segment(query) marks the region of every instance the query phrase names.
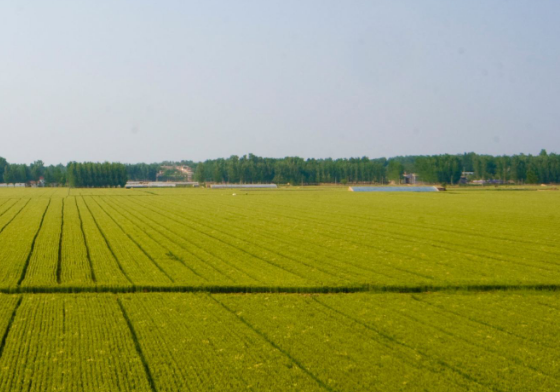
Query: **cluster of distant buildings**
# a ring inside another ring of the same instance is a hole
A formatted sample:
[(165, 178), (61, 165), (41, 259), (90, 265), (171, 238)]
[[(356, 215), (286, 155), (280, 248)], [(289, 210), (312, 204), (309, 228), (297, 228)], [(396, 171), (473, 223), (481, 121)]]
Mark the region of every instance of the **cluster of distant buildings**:
[(43, 177), (39, 177), (41, 178), (37, 181), (30, 181), (26, 183), (0, 183), (0, 188), (13, 188), (32, 187), (43, 187), (46, 185), (45, 181)]
[(506, 184), (507, 182), (503, 180), (499, 179), (488, 179), (470, 180), (469, 177), (473, 176), (475, 172), (462, 172), (461, 178), (460, 178), (459, 182), (460, 184), (464, 184), (485, 185), (497, 185)]
[[(125, 188), (164, 188), (187, 187), (199, 187), (199, 182), (190, 181), (182, 182), (172, 182), (134, 181), (128, 181), (125, 186)], [(277, 184), (206, 184), (207, 187), (214, 189), (228, 189), (251, 188), (277, 188)]]
[(187, 180), (187, 182), (193, 182), (193, 172), (190, 166), (184, 166), (186, 165), (181, 166), (171, 165), (163, 165), (165, 166), (161, 166), (159, 171), (157, 172), (156, 176), (156, 180), (166, 176), (166, 172), (173, 171), (177, 172), (185, 176)]
[(163, 188), (186, 187), (198, 187), (200, 183), (196, 182), (187, 181), (183, 182), (170, 182), (136, 181), (128, 181), (125, 186), (125, 188)]
[[(487, 185), (498, 185), (505, 184), (506, 181), (498, 179), (487, 179), (471, 180), (472, 176), (474, 176), (475, 172), (462, 172), (459, 180), (459, 184)], [(402, 184), (411, 185), (420, 185), (425, 183), (420, 180), (419, 176), (415, 173), (406, 173), (406, 171), (403, 175)]]
[(277, 188), (277, 184), (212, 184), (211, 183), (210, 188), (215, 189), (230, 189), (249, 188)]
[(4, 188), (21, 187), (26, 187), (26, 184), (24, 183), (0, 183), (0, 188)]

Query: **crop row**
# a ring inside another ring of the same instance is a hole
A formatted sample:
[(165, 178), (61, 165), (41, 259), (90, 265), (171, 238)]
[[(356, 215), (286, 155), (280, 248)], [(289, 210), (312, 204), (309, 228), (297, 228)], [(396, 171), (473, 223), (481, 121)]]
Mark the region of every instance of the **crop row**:
[[(102, 296), (91, 298), (80, 296), (41, 296), (31, 295), (23, 298), (21, 304), (16, 303), (15, 317), (7, 335), (0, 360), (0, 391), (150, 391), (150, 385), (126, 324), (114, 299)], [(2, 302), (6, 301), (13, 305), (15, 297), (3, 297)]]
[(551, 293), (511, 292), (507, 293), (433, 294), (272, 295), (192, 294), (66, 294), (0, 295), (0, 391), (87, 390), (159, 391), (250, 390), (320, 390), (337, 391), (436, 390), (521, 391), (531, 390), (554, 391), (560, 389), (559, 295)]
[[(390, 226), (380, 220), (389, 218), (399, 209), (393, 205), (375, 209), (375, 214), (371, 213), (374, 201), (387, 203), (387, 199), (370, 200), (368, 205), (358, 205), (354, 210), (354, 214), (361, 214), (363, 219), (355, 218), (343, 210), (350, 210), (353, 204), (345, 203), (326, 205), (325, 198), (341, 194), (334, 191), (332, 195), (323, 194), (312, 204), (308, 197), (291, 197), (289, 205), (278, 205), (278, 201), (287, 197), (246, 197), (241, 203), (235, 198), (213, 198), (206, 201), (198, 201), (189, 206), (189, 218), (195, 219), (206, 214), (206, 221), (228, 221), (221, 230), (229, 230), (230, 226), (243, 226), (247, 232), (269, 233), (275, 237), (283, 234), (293, 242), (299, 239), (301, 245), (311, 244), (323, 249), (327, 256), (338, 257), (347, 262), (357, 262), (395, 276), (393, 269), (398, 268), (400, 272), (396, 275), (400, 281), (427, 281), (443, 283), (457, 282), (479, 283), (504, 282), (557, 282), (560, 274), (558, 255), (549, 243), (544, 252), (541, 246), (528, 246), (526, 242), (529, 233), (540, 227), (543, 221), (535, 217), (530, 226), (522, 220), (514, 227), (518, 232), (518, 242), (503, 244), (504, 241), (491, 237), (485, 238), (485, 230), (472, 231), (472, 237), (478, 237), (478, 243), (466, 242), (464, 233), (436, 232), (423, 226), (413, 227), (403, 226), (422, 218), (423, 213), (418, 213), (408, 206), (402, 207), (410, 217)], [(160, 205), (168, 209), (183, 209), (183, 216), (188, 197), (178, 199), (170, 198), (158, 199)], [(558, 222), (552, 200), (546, 200), (549, 213), (545, 220)], [(439, 218), (449, 224), (461, 224), (461, 220), (446, 213)], [(473, 208), (471, 219), (475, 223), (481, 220)], [(485, 220), (486, 226), (491, 227), (495, 221)], [(557, 227), (548, 234), (559, 234)], [(303, 201), (308, 204), (303, 208), (298, 207)], [(417, 274), (416, 278), (411, 279), (410, 273)], [(495, 248), (492, 252), (487, 248)], [(463, 231), (469, 227), (463, 226)]]
[[(443, 287), (554, 286), (560, 284), (560, 249), (552, 240), (560, 237), (555, 196), (543, 196), (538, 207), (531, 211), (512, 213), (516, 218), (506, 218), (508, 229), (491, 213), (488, 218), (478, 216), (480, 208), (475, 201), (490, 207), (502, 202), (513, 208), (524, 200), (530, 202), (543, 193), (518, 192), (515, 198), (504, 193), (429, 195), (415, 195), (417, 204), (427, 211), (416, 211), (409, 195), (359, 195), (338, 191), (306, 192), (253, 192), (232, 197), (231, 193), (190, 190), (163, 193), (159, 195), (122, 190), (72, 190), (72, 196), (46, 198), (31, 191), (28, 198), (0, 197), (0, 288), (4, 291), (47, 291), (51, 288), (79, 291), (94, 288), (117, 291), (155, 287), (186, 290), (207, 287), (239, 290), (268, 287), (272, 291), (283, 288), (313, 291), (322, 287), (347, 290), (371, 287), (383, 289), (400, 288), (413, 290), (425, 287)], [(469, 198), (461, 208), (449, 201), (453, 197)], [(541, 226), (549, 228), (544, 236)]]
[[(145, 198), (129, 198), (125, 201), (117, 198), (102, 198), (117, 204), (121, 208), (127, 208), (153, 215), (166, 227), (181, 226), (184, 233), (205, 232), (224, 239), (226, 243), (242, 244), (241, 248), (251, 254), (264, 254), (263, 258), (293, 269), (294, 260), (303, 269), (310, 266), (316, 269), (304, 273), (310, 281), (346, 284), (347, 282), (394, 285), (401, 284), (431, 285), (458, 284), (500, 284), (557, 283), (560, 276), (560, 267), (555, 259), (549, 256), (544, 262), (534, 259), (530, 260), (509, 256), (495, 257), (475, 248), (441, 246), (438, 242), (444, 236), (434, 237), (431, 241), (414, 239), (414, 235), (422, 230), (418, 229), (413, 233), (403, 231), (390, 235), (376, 229), (376, 225), (361, 225), (350, 221), (334, 223), (318, 219), (311, 214), (320, 215), (320, 211), (294, 213), (288, 209), (264, 210), (268, 204), (266, 198), (259, 206), (233, 202), (234, 206), (225, 205), (217, 197), (207, 201), (198, 199), (195, 203), (171, 197), (149, 200)], [(447, 237), (448, 242), (460, 240)], [(522, 243), (518, 248), (518, 255), (521, 251)]]

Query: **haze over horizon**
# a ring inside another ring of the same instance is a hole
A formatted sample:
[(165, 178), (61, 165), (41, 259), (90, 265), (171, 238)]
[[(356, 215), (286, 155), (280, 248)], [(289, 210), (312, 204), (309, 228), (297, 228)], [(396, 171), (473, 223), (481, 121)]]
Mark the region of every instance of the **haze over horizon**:
[(306, 158), (377, 157), (471, 152), (496, 155), (523, 153), (537, 155), (541, 149), (560, 153), (560, 3), (553, 1), (486, 1), (482, 2), (410, 1), (288, 1), (126, 2), (10, 1), (0, 3), (0, 155), (12, 163), (29, 163), (40, 158), (47, 164), (87, 161), (151, 162), (208, 159), (249, 153), (269, 157), (300, 156)]

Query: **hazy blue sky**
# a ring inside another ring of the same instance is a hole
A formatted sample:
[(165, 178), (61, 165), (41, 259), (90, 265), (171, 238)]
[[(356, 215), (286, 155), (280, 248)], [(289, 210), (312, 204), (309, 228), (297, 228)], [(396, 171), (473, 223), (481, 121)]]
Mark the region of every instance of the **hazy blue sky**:
[(560, 153), (560, 0), (495, 1), (422, 1), (341, 1), (312, 0), (250, 1), (21, 1), (0, 1), (0, 155), (17, 164), (42, 158), (47, 164), (79, 160), (134, 162), (191, 159), (196, 160), (249, 153), (266, 156), (341, 157), (475, 152), (492, 154), (537, 153), (543, 148)]

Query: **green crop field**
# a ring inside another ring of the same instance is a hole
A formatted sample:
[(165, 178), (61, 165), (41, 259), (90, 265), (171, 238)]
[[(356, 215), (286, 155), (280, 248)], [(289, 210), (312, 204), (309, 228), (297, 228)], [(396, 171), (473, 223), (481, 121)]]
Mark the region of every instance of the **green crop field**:
[(354, 193), (340, 187), (294, 187), (262, 190), (158, 189), (81, 189), (54, 188), (0, 189), (0, 391), (203, 391), (207, 390), (380, 391), (460, 390), (501, 391), (560, 391), (560, 192), (523, 189), (509, 191), (458, 189), (435, 193)]

